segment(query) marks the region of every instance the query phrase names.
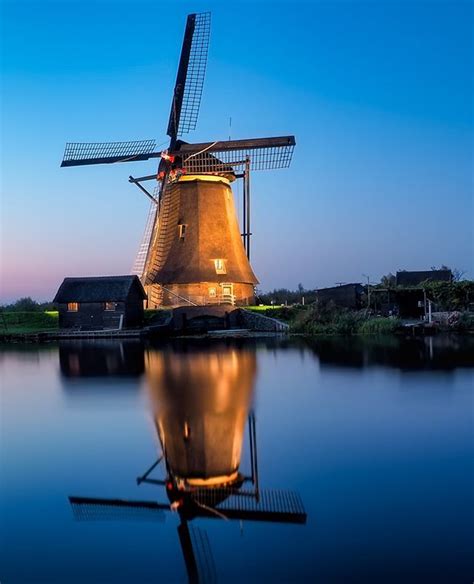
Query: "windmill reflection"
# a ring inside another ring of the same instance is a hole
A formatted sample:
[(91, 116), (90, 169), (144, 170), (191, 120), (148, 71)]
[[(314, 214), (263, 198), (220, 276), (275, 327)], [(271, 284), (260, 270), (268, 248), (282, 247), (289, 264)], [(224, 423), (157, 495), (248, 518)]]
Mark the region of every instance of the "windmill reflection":
[[(103, 518), (115, 512), (120, 516), (135, 514), (142, 519), (145, 513), (158, 518), (166, 511), (176, 511), (180, 519), (178, 534), (190, 582), (211, 581), (215, 579), (212, 556), (207, 536), (203, 530), (189, 527), (190, 521), (200, 518), (251, 520), (290, 523), (306, 523), (306, 515), (299, 496), (294, 492), (262, 490), (259, 484), (255, 417), (251, 410), (252, 399), (257, 367), (255, 349), (242, 348), (233, 343), (208, 346), (188, 343), (183, 347), (173, 346), (161, 351), (149, 351), (145, 356), (145, 370), (153, 417), (161, 449), (159, 457), (137, 480), (137, 485), (148, 484), (164, 487), (168, 502), (138, 501), (76, 497), (69, 498), (77, 519)], [(247, 436), (249, 460), (245, 472), (241, 467), (242, 448)]]
[[(244, 478), (239, 472), (244, 429), (251, 402), (256, 372), (256, 356), (254, 351), (240, 350), (235, 347), (218, 346), (212, 352), (189, 348), (185, 353), (171, 351), (147, 354), (146, 372), (155, 422), (166, 463), (168, 475), (179, 490), (242, 485)], [(253, 449), (253, 435), (251, 431), (251, 443)]]

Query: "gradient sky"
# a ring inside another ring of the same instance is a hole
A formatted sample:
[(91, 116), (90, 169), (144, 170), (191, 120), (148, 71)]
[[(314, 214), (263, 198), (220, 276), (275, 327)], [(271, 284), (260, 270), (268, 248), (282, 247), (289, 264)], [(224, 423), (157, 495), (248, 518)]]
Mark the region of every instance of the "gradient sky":
[[(413, 2), (207, 1), (183, 2), (2, 0), (1, 303), (26, 295), (50, 300), (64, 276), (129, 273), (141, 238), (148, 208), (147, 199), (127, 181), (129, 173), (138, 176), (155, 172), (154, 162), (60, 169), (65, 141), (99, 141), (156, 138), (158, 144), (167, 142), (166, 129), (186, 13), (212, 10), (212, 30), (207, 74), (197, 130), (183, 138), (194, 141), (295, 134), (298, 143), (290, 170), (255, 172), (252, 178), (253, 265), (263, 290), (283, 286), (323, 287), (341, 281), (361, 281), (363, 272), (376, 281), (384, 274), (401, 269), (426, 269), (443, 263), (466, 271), (474, 278), (473, 241), (473, 4), (449, 1)], [(241, 201), (241, 189), (235, 188), (236, 200)]]

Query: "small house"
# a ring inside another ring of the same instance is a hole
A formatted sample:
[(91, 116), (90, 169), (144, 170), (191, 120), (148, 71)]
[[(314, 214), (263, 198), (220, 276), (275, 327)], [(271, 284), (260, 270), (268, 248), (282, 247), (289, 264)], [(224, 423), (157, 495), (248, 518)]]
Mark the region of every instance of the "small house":
[(121, 329), (141, 326), (143, 322), (143, 302), (146, 298), (146, 294), (138, 277), (132, 275), (128, 276), (73, 277), (64, 279), (54, 299), (58, 307), (60, 328), (75, 328), (81, 330)]
[(332, 302), (337, 306), (352, 309), (358, 309), (362, 307), (363, 302), (362, 297), (365, 291), (363, 286), (359, 283), (350, 283), (333, 287), (325, 288), (317, 290), (316, 294), (318, 303), (325, 303)]

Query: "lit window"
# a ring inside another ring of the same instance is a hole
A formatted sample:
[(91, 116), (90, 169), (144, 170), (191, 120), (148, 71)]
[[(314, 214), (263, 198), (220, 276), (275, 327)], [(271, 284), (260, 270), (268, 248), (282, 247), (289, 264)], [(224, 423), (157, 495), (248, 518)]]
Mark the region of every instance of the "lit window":
[(116, 304), (113, 302), (105, 302), (104, 307), (105, 310), (108, 311), (115, 311), (116, 309)]
[(217, 292), (215, 287), (210, 287), (209, 290), (209, 297), (214, 298), (217, 296)]
[(179, 231), (179, 238), (184, 239), (186, 230), (186, 225), (184, 224), (180, 224), (178, 225)]
[(216, 273), (219, 274), (226, 274), (226, 272), (225, 261), (222, 259), (215, 259), (214, 261)]
[(72, 312), (77, 312), (79, 308), (79, 304), (76, 302), (69, 302), (67, 305), (67, 311)]

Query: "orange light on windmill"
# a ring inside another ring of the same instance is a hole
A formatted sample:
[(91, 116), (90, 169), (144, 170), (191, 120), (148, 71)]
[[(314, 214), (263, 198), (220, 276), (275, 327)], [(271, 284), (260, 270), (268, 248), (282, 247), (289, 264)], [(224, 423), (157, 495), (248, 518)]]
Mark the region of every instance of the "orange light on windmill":
[(161, 154), (161, 158), (168, 161), (172, 163), (175, 161), (175, 156), (173, 155), (168, 154), (168, 152), (166, 151), (162, 151)]

